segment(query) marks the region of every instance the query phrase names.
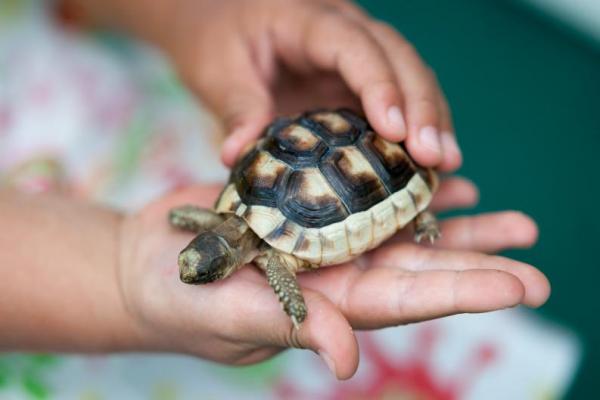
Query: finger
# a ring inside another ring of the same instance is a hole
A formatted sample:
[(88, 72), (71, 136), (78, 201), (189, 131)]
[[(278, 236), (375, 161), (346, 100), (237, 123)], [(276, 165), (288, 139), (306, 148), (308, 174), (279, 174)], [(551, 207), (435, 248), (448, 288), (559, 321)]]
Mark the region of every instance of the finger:
[[(430, 247), (458, 250), (465, 250), (489, 253), (495, 253), (505, 250), (517, 248), (529, 248), (537, 241), (538, 231), (535, 222), (529, 217), (520, 212), (510, 211), (505, 211), (471, 216), (466, 216), (453, 218), (440, 222), (440, 230), (443, 236)], [(413, 232), (409, 230), (404, 230), (387, 243), (396, 243), (412, 241)]]
[(439, 167), (440, 170), (446, 172), (451, 172), (456, 170), (462, 165), (462, 154), (457, 142), (453, 126), (450, 109), (446, 98), (441, 90), (438, 97), (440, 114), (440, 138), (443, 151), (443, 159)]
[(231, 167), (243, 149), (259, 137), (263, 130), (270, 122), (274, 115), (272, 100), (268, 90), (259, 79), (249, 68), (249, 72), (241, 73), (237, 77), (244, 78), (244, 82), (224, 84), (222, 89), (211, 94), (216, 96), (220, 94), (222, 103), (217, 109), (224, 123), (225, 131), (228, 136), (222, 146), (222, 160), (225, 165)]
[[(303, 293), (308, 310), (308, 316), (297, 330), (290, 319), (282, 310), (275, 295), (262, 276), (258, 276), (262, 287), (261, 291), (256, 289), (257, 282), (252, 282), (251, 287), (242, 287), (238, 276), (232, 276), (237, 279), (237, 285), (222, 285), (229, 288), (228, 292), (221, 291), (219, 295), (229, 297), (231, 293), (231, 300), (238, 300), (240, 304), (230, 304), (226, 307), (233, 307), (235, 311), (231, 322), (235, 327), (225, 328), (225, 332), (241, 332), (240, 342), (252, 342), (262, 347), (297, 348), (310, 349), (319, 355), (338, 379), (348, 379), (354, 374), (358, 365), (358, 346), (352, 328), (341, 312), (333, 305), (329, 299), (318, 292), (303, 288)], [(257, 271), (251, 271), (246, 268), (236, 273), (240, 275), (252, 275), (251, 278), (257, 278), (253, 275), (259, 275)], [(253, 293), (251, 297), (240, 296), (240, 293)]]
[(324, 0), (323, 2), (336, 9), (345, 15), (358, 21), (362, 21), (367, 20), (368, 16), (364, 9), (359, 6), (358, 4), (344, 0)]
[[(424, 73), (421, 74), (437, 93), (437, 109), (439, 113), (439, 122), (440, 142), (443, 156), (440, 166), (441, 171), (454, 171), (462, 164), (462, 156), (455, 139), (450, 110), (448, 106), (447, 101), (437, 81), (433, 75), (432, 82), (427, 81), (428, 76), (427, 69), (423, 64), (418, 63), (414, 65)], [(375, 24), (373, 34), (379, 41), (386, 54), (390, 60), (397, 59), (399, 64), (404, 62), (399, 56), (396, 56), (396, 45), (404, 40), (394, 30), (385, 25), (378, 27), (379, 24), (373, 22), (361, 8), (350, 2), (334, 0), (328, 0), (328, 3), (370, 30)], [(400, 81), (400, 68), (397, 68), (397, 63), (392, 63), (399, 83)], [(379, 29), (389, 32), (378, 34)], [(434, 103), (433, 96), (431, 96), (432, 104)], [(394, 40), (400, 37), (400, 41)], [(419, 82), (415, 82), (416, 87)], [(426, 115), (425, 111), (422, 115)]]
[[(269, 113), (263, 113), (263, 110), (248, 105), (245, 115), (242, 115), (242, 112), (232, 119), (225, 123), (226, 132), (230, 132), (222, 147), (221, 158), (223, 163), (227, 166), (232, 167), (239, 156), (247, 146), (260, 136), (266, 126), (271, 122), (273, 115)], [(240, 105), (240, 110), (244, 106)]]
[(479, 196), (478, 188), (470, 181), (464, 178), (458, 177), (451, 177), (441, 181), (439, 188), (435, 194), (430, 206), (430, 210), (438, 212), (458, 208), (466, 208), (471, 207), (477, 204)]
[(416, 161), (425, 166), (436, 166), (443, 161), (443, 148), (440, 136), (440, 131), (442, 120), (442, 111), (440, 107), (439, 94), (441, 90), (432, 71), (423, 61), (413, 46), (407, 41), (392, 27), (384, 23), (368, 21), (366, 26), (384, 50), (394, 69), (395, 76), (400, 86), (404, 100), (408, 127), (407, 147)]
[(231, 166), (243, 148), (259, 136), (266, 125), (270, 122), (274, 115), (272, 98), (268, 86), (268, 78), (254, 61), (249, 49), (237, 38), (224, 39), (228, 45), (223, 47), (223, 51), (213, 53), (214, 61), (206, 64), (192, 76), (186, 78), (191, 85), (201, 96), (203, 100), (217, 115), (223, 121), (226, 132), (229, 136), (223, 145), (222, 154), (222, 160), (226, 165)]
[(534, 245), (538, 236), (538, 230), (534, 221), (523, 213), (512, 211), (505, 211), (466, 217), (458, 217), (442, 222), (441, 227), (443, 234), (441, 238), (435, 243), (435, 247), (459, 250), (467, 250), (493, 253), (512, 248), (528, 248)]
[(337, 300), (337, 304), (351, 324), (358, 329), (371, 329), (415, 322), (461, 313), (476, 313), (497, 310), (515, 306), (521, 303), (525, 292), (524, 286), (518, 278), (509, 273), (497, 270), (476, 269), (466, 270), (442, 270), (418, 272), (374, 267), (370, 269), (346, 284), (346, 288)]
[(500, 256), (493, 256), (475, 252), (433, 249), (408, 243), (383, 246), (371, 253), (370, 265), (395, 269), (399, 268), (412, 271), (449, 270), (487, 269), (500, 270), (516, 276), (523, 284), (525, 288), (525, 296), (522, 303), (531, 307), (538, 307), (545, 303), (550, 293), (550, 285), (544, 274), (531, 265)]
[[(304, 18), (295, 18), (280, 22), (276, 27), (275, 39), (279, 42), (277, 46), (280, 52), (288, 55), (282, 58), (289, 60), (293, 59), (295, 64), (301, 64), (297, 55), (302, 55), (310, 64), (319, 69), (338, 72), (352, 91), (360, 98), (367, 117), (375, 130), (390, 140), (402, 140), (406, 134), (406, 126), (402, 109), (402, 101), (393, 71), (382, 49), (366, 30), (358, 23), (337, 12), (324, 12), (323, 7), (314, 7)], [(288, 53), (296, 54), (296, 58)], [(296, 28), (290, 29), (290, 25)]]

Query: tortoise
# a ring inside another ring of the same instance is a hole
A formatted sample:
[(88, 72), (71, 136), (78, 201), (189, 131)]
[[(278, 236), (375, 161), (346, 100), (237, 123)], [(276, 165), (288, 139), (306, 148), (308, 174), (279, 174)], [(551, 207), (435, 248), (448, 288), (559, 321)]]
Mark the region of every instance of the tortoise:
[(409, 156), (403, 144), (389, 142), (377, 135), (365, 119), (349, 109), (308, 111), (298, 116), (276, 118), (265, 130), (262, 137), (239, 158), (232, 170), (229, 181), (220, 195), (213, 210), (186, 205), (169, 210), (169, 221), (174, 227), (196, 233), (196, 237), (179, 253), (178, 262), (181, 281), (190, 284), (203, 284), (226, 278), (243, 265), (252, 262), (265, 271), (269, 285), (274, 289), (284, 310), (297, 329), (307, 316), (307, 310), (295, 272), (346, 262), (379, 245), (412, 221), (414, 225), (414, 238), (419, 243), (424, 236), (432, 242), (440, 236), (436, 218), (426, 210), (439, 183), (435, 171), (417, 165)]

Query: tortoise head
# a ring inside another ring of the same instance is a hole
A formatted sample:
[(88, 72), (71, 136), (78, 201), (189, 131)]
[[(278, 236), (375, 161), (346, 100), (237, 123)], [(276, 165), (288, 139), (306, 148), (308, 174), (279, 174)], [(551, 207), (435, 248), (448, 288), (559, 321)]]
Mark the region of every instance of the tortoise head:
[(180, 278), (183, 282), (193, 284), (200, 284), (209, 283), (227, 277), (235, 268), (237, 264), (234, 251), (222, 235), (209, 231), (200, 234), (181, 252), (178, 258), (178, 262), (180, 274)]

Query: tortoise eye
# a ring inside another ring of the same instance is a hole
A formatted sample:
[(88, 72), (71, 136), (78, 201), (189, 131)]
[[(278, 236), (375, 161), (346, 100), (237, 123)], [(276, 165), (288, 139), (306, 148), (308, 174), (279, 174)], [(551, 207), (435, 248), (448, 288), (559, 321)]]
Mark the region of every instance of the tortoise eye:
[(208, 274), (213, 276), (216, 278), (214, 279), (219, 279), (223, 274), (228, 264), (227, 259), (228, 259), (226, 255), (222, 255), (222, 256), (215, 257), (211, 262), (210, 264), (209, 271), (207, 271)]

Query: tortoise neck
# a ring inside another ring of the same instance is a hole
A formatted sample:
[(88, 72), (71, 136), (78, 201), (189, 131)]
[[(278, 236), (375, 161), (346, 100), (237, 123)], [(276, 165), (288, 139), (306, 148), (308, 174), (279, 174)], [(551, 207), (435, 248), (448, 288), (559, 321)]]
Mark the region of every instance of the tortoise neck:
[(229, 217), (222, 223), (213, 229), (213, 232), (225, 240), (234, 252), (238, 262), (242, 265), (251, 261), (258, 254), (258, 247), (261, 240), (250, 228), (246, 222), (241, 218), (235, 215)]

